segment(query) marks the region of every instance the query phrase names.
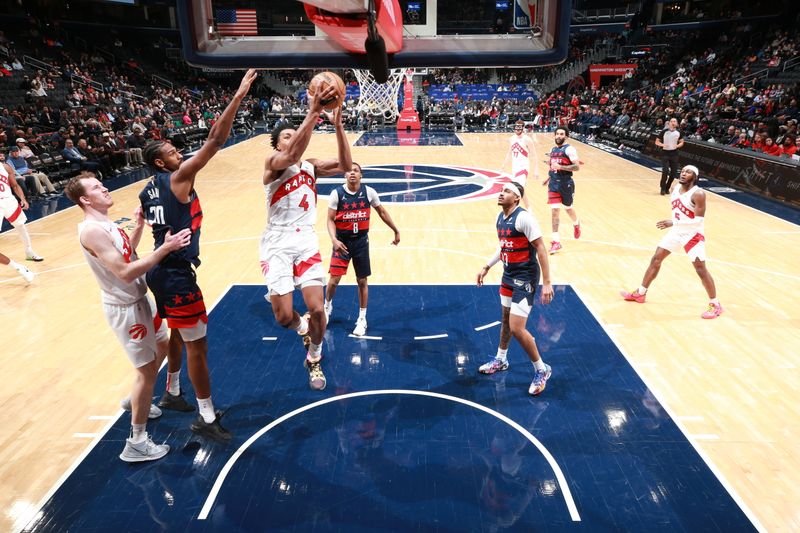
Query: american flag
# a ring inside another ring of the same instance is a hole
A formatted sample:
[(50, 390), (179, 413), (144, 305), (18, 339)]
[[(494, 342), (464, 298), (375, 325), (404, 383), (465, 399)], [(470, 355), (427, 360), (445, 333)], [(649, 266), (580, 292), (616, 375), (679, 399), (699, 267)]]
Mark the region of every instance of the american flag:
[(215, 19), (218, 32), (222, 36), (245, 36), (249, 35), (258, 36), (256, 9), (217, 9)]

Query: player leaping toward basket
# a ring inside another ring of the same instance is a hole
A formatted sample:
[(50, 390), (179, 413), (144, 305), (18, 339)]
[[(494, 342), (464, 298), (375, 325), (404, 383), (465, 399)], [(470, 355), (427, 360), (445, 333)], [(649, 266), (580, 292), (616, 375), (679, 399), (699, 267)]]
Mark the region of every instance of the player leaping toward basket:
[[(337, 108), (330, 112), (323, 112), (323, 103), (335, 98), (338, 90), (335, 85), (329, 85), (308, 97), (309, 111), (303, 123), (296, 130), (290, 123), (281, 123), (272, 131), (271, 143), (275, 151), (266, 159), (263, 180), (267, 198), (268, 225), (262, 237), (260, 248), (262, 271), (269, 289), (268, 294), (276, 320), (281, 326), (295, 330), (301, 336), (309, 335), (310, 341), (304, 365), (309, 373), (309, 386), (315, 390), (323, 390), (327, 384), (321, 365), (323, 336), (327, 325), (323, 305), (323, 289), (325, 278), (317, 236), (315, 232), (317, 195), (315, 179), (351, 170), (352, 164), (351, 153), (342, 124), (341, 97)], [(308, 145), (314, 128), (322, 113), (335, 127), (338, 149), (338, 158), (329, 160), (311, 159), (304, 160), (303, 155)], [(302, 317), (293, 307), (292, 293), (296, 287), (300, 289), (309, 314)]]

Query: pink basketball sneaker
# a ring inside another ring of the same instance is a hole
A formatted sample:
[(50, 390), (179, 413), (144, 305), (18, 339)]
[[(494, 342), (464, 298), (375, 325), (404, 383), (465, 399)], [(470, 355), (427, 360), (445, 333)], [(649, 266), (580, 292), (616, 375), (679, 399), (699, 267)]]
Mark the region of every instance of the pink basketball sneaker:
[(705, 312), (702, 313), (701, 317), (704, 319), (713, 319), (718, 317), (722, 314), (724, 310), (720, 304), (709, 303), (708, 307)]

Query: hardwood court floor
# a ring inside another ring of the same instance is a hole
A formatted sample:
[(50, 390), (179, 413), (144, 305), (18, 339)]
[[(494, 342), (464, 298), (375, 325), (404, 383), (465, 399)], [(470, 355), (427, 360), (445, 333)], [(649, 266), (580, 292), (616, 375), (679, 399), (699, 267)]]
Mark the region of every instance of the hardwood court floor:
[[(617, 291), (636, 287), (662, 233), (654, 223), (669, 216), (668, 201), (657, 194), (657, 173), (580, 143), (575, 143), (585, 164), (576, 177), (576, 207), (583, 225), (583, 238), (574, 242), (567, 216), (562, 214), (562, 253), (550, 259), (553, 283), (571, 284), (626, 354), (649, 387), (762, 524), (771, 531), (800, 530), (800, 453), (800, 409), (796, 401), (800, 380), (798, 364), (800, 320), (791, 301), (800, 291), (800, 227), (709, 193), (706, 227), (709, 263), (726, 314), (716, 321), (700, 320), (707, 298), (688, 259), (678, 253), (666, 260), (645, 305), (623, 302)], [(40, 501), (114, 415), (131, 384), (131, 368), (101, 315), (98, 289), (82, 257), (76, 238), (76, 225), (83, 217), (76, 207), (29, 224), (36, 250), (47, 260), (32, 267), (40, 274), (30, 287), (8, 269), (0, 270), (1, 331), (3, 380), (0, 416), (0, 530), (23, 526)], [(391, 232), (378, 220), (372, 231), (373, 283), (470, 283), (497, 243), (493, 224), (498, 210), (494, 200), (437, 204), (386, 204), (402, 233), (400, 247), (389, 246)], [(196, 181), (204, 212), (199, 283), (210, 306), (232, 284), (261, 282), (257, 244), (265, 222), (264, 193), (259, 181), (264, 157), (269, 151), (267, 137), (261, 136), (222, 151)], [(507, 134), (460, 134), (464, 146), (353, 147), (353, 158), (362, 164), (447, 164), (497, 170), (507, 149)], [(141, 183), (114, 192), (113, 218), (131, 217)], [(529, 180), (533, 209), (549, 241), (550, 226), (545, 188)], [(306, 153), (308, 157), (332, 157), (336, 153), (334, 136), (315, 135)], [(24, 252), (14, 231), (0, 235), (0, 251), (19, 260)], [(326, 211), (323, 198), (317, 226), (326, 263), (329, 241), (322, 221)], [(550, 134), (537, 135), (540, 161), (550, 146)], [(498, 284), (501, 270), (495, 266), (486, 281)], [(139, 250), (148, 251), (152, 240), (146, 235)]]

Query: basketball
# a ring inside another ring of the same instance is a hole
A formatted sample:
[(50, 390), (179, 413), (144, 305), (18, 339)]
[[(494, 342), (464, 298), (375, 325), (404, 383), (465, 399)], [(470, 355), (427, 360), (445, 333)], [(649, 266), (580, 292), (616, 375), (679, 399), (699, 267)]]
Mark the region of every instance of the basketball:
[(329, 71), (325, 71), (314, 76), (308, 86), (308, 92), (309, 96), (313, 96), (319, 91), (324, 90), (327, 86), (332, 85), (336, 86), (338, 95), (336, 97), (322, 102), (324, 109), (329, 111), (335, 109), (340, 106), (343, 102), (345, 94), (345, 86), (343, 80), (336, 74)]

